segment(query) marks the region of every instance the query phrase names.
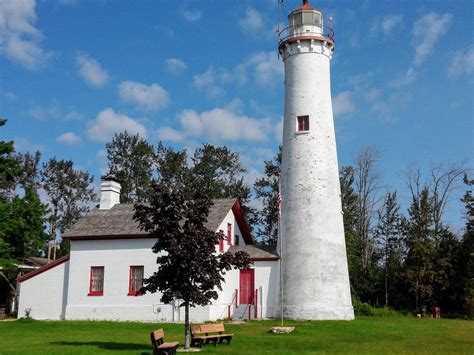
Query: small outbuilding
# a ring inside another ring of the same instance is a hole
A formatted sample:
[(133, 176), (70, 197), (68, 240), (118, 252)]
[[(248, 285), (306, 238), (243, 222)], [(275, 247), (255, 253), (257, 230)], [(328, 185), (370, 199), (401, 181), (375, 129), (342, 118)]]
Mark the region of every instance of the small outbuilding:
[[(161, 294), (143, 294), (139, 292), (143, 280), (157, 270), (156, 257), (152, 250), (155, 240), (139, 228), (138, 224), (133, 218), (134, 211), (133, 204), (119, 204), (120, 184), (112, 179), (104, 179), (101, 185), (101, 201), (99, 207), (93, 210), (64, 234), (64, 238), (70, 241), (71, 247), (70, 254), (19, 278), (20, 291), (18, 317), (30, 316), (35, 319), (148, 321), (165, 321), (178, 322), (184, 320), (184, 311), (178, 307), (180, 299), (169, 304), (160, 303)], [(230, 271), (226, 273), (218, 299), (208, 306), (191, 308), (190, 321), (199, 322), (230, 318), (238, 320), (273, 317), (278, 303), (278, 258), (275, 246), (255, 246), (238, 201), (234, 199), (214, 199), (206, 226), (211, 230), (224, 233), (228, 239), (217, 244), (215, 253), (234, 252), (241, 250), (248, 252), (253, 262), (250, 269)]]

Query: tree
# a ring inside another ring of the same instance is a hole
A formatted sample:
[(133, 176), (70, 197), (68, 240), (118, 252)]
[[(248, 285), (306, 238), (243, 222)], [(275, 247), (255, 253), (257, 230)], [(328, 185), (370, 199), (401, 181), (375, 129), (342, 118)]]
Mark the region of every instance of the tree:
[(226, 147), (218, 147), (208, 144), (203, 144), (203, 146), (196, 149), (191, 159), (191, 164), (190, 164), (186, 150), (176, 151), (171, 148), (165, 146), (160, 142), (157, 148), (156, 156), (157, 180), (168, 182), (173, 184), (187, 182), (183, 188), (187, 188), (190, 186), (195, 186), (193, 181), (197, 179), (202, 182), (198, 189), (203, 190), (211, 199), (226, 198), (237, 198), (239, 201), (244, 214), (251, 227), (254, 221), (254, 217), (256, 213), (254, 209), (248, 206), (251, 190), (244, 182), (243, 175), (246, 171), (245, 167), (239, 162), (239, 154), (230, 150)]
[(133, 135), (125, 131), (119, 134), (115, 133), (114, 137), (111, 142), (106, 144), (108, 161), (109, 173), (115, 176), (121, 183), (121, 188), (120, 203), (146, 202), (149, 191), (155, 159), (154, 147), (138, 134)]
[(226, 146), (218, 147), (206, 143), (201, 147), (196, 149), (191, 159), (193, 163), (192, 172), (192, 176), (201, 180), (203, 185), (199, 187), (205, 190), (210, 197), (215, 199), (220, 198), (238, 198), (244, 215), (251, 229), (255, 218), (256, 211), (248, 205), (250, 201), (251, 193), (251, 188), (244, 183), (243, 174), (248, 170), (241, 164), (239, 154), (230, 150)]
[(38, 150), (33, 154), (28, 152), (24, 154), (19, 153), (14, 157), (17, 159), (19, 168), (21, 172), (17, 180), (17, 185), (25, 190), (30, 187), (34, 188), (36, 190), (40, 188), (39, 173), (40, 172), (39, 165), (41, 158), (41, 154)]
[(466, 217), (467, 220), (465, 232), (460, 244), (460, 251), (458, 261), (458, 267), (456, 275), (458, 280), (458, 291), (460, 291), (460, 302), (463, 307), (463, 311), (471, 317), (474, 317), (474, 198), (472, 188), (474, 185), (474, 179), (469, 179), (466, 172), (464, 175), (464, 182), (467, 186), (468, 189), (465, 193), (461, 201), (465, 203)]
[(367, 268), (372, 264), (372, 259), (375, 249), (375, 240), (373, 236), (372, 229), (373, 224), (376, 213), (377, 196), (376, 194), (380, 178), (380, 174), (375, 169), (375, 165), (378, 159), (378, 153), (374, 147), (369, 146), (362, 149), (356, 159), (354, 170), (354, 184), (358, 202), (356, 224), (356, 234), (359, 239), (361, 248), (361, 260), (363, 268)]
[(376, 236), (381, 248), (384, 276), (384, 286), (385, 306), (389, 306), (389, 294), (390, 284), (390, 280), (394, 280), (400, 270), (403, 256), (403, 218), (400, 212), (400, 207), (397, 201), (397, 192), (389, 192), (385, 197), (383, 206), (378, 212), (378, 224), (376, 230)]
[(207, 229), (205, 225), (212, 202), (206, 190), (198, 188), (203, 182), (200, 177), (195, 177), (196, 184), (174, 185), (158, 181), (152, 184), (152, 188), (148, 205), (136, 204), (134, 217), (139, 223), (141, 228), (157, 239), (152, 251), (160, 255), (157, 258), (158, 270), (150, 277), (144, 280), (144, 291), (162, 293), (161, 302), (170, 303), (173, 299), (182, 300), (181, 306), (185, 307), (185, 348), (190, 348), (189, 308), (198, 305), (203, 306), (209, 304), (212, 299), (217, 299), (218, 295), (215, 289), (222, 289), (221, 284), (224, 279), (222, 275), (232, 268), (244, 268), (249, 266), (248, 254), (240, 251), (234, 255), (228, 252), (223, 254), (215, 254), (215, 247), (224, 236)]
[(443, 216), (450, 198), (451, 193), (458, 187), (461, 177), (465, 172), (461, 165), (452, 165), (447, 167), (441, 164), (430, 166), (428, 178), (423, 178), (421, 168), (414, 166), (409, 167), (405, 172), (405, 181), (410, 192), (412, 199), (419, 195), (422, 188), (426, 186), (429, 190), (432, 203), (432, 215), (434, 226), (434, 235), (438, 244), (440, 241), (440, 237), (444, 232), (445, 228), (443, 224)]
[[(52, 210), (49, 219), (49, 234), (52, 241), (56, 240), (58, 236), (58, 232), (61, 234), (73, 224), (79, 220), (85, 213), (89, 211), (91, 203), (96, 201), (96, 195), (92, 186), (93, 178), (88, 172), (84, 172), (78, 169), (74, 169), (73, 162), (69, 160), (58, 160), (54, 157), (44, 164), (40, 173), (42, 186), (48, 196), (49, 202)], [(62, 253), (67, 252), (69, 247), (68, 243), (63, 243), (61, 250)]]
[(23, 198), (19, 197), (18, 195), (14, 197), (11, 203), (0, 205), (0, 234), (8, 246), (11, 259), (20, 260), (27, 256), (41, 256), (46, 244), (48, 237), (45, 231), (46, 216), (48, 212), (47, 206), (42, 204), (37, 192), (33, 187), (28, 187)]
[(435, 277), (433, 262), (434, 256), (436, 249), (433, 218), (432, 205), (429, 194), (429, 188), (426, 186), (421, 189), (419, 195), (415, 196), (409, 209), (409, 217), (405, 225), (407, 255), (404, 264), (404, 276), (409, 286), (409, 291), (415, 298), (415, 306), (418, 310), (419, 305), (432, 301), (431, 297), (433, 292), (433, 281)]
[[(18, 163), (15, 159), (13, 155), (14, 151), (14, 145), (13, 141), (0, 141), (0, 200), (6, 201), (11, 199), (13, 192), (15, 180), (19, 173)], [(0, 119), (0, 127), (5, 125), (8, 120)]]
[(265, 176), (255, 181), (254, 186), (255, 195), (257, 199), (261, 199), (263, 207), (261, 211), (258, 214), (258, 223), (260, 227), (256, 229), (256, 232), (260, 242), (264, 244), (276, 244), (278, 239), (279, 217), (279, 204), (278, 200), (280, 191), (279, 190), (279, 183), (281, 168), (282, 153), (281, 151), (282, 147), (280, 145), (278, 154), (272, 160), (264, 162), (265, 166), (264, 171)]

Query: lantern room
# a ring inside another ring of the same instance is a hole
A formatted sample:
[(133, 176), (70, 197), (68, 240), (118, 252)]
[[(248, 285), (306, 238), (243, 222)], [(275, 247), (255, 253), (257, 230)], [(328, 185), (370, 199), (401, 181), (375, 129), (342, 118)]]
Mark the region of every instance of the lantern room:
[(289, 35), (323, 35), (323, 16), (321, 11), (309, 5), (307, 0), (304, 0), (302, 6), (291, 11), (288, 16), (289, 24)]

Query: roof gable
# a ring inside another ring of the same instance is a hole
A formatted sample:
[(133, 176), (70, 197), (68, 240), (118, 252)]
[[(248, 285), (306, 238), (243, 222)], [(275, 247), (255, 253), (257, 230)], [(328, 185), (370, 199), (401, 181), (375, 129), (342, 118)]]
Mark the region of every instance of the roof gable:
[[(140, 229), (138, 222), (133, 219), (134, 211), (134, 204), (118, 204), (109, 209), (94, 209), (80, 220), (64, 233), (63, 238), (70, 240), (114, 239), (148, 238), (149, 234)], [(253, 244), (253, 240), (237, 199), (214, 199), (213, 205), (210, 209), (206, 226), (209, 230), (216, 231), (230, 210), (233, 212), (240, 230), (244, 239), (247, 244)]]

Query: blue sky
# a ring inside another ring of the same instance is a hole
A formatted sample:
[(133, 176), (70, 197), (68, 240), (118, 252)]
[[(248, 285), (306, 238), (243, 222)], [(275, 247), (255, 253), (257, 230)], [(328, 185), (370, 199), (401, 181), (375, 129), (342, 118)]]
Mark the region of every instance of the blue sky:
[[(144, 135), (154, 145), (161, 139), (168, 145), (192, 149), (204, 142), (227, 146), (239, 152), (249, 171), (247, 178), (249, 183), (262, 172), (263, 161), (274, 156), (280, 141), (283, 106), (283, 65), (277, 56), (275, 31), (278, 21), (276, 0), (209, 1), (15, 0), (0, 0), (0, 116), (10, 120), (0, 131), (0, 139), (14, 139), (18, 151), (40, 150), (45, 158), (72, 159), (78, 167), (98, 176), (106, 171), (105, 146), (115, 131), (127, 130)], [(402, 175), (408, 165), (417, 164), (426, 168), (433, 164), (463, 163), (467, 167), (473, 167), (473, 87), (474, 61), (472, 0), (440, 1), (314, 1), (310, 4), (323, 10), (327, 25), (329, 16), (333, 17), (336, 47), (331, 69), (333, 102), (340, 166), (350, 164), (362, 146), (375, 145), (380, 152), (379, 168), (383, 175), (381, 192), (396, 188), (406, 203), (407, 196)], [(448, 222), (461, 227), (461, 205), (455, 201), (462, 195), (462, 190), (454, 192), (447, 216)], [(284, 27), (288, 11), (300, 5), (300, 0), (284, 0), (279, 20)]]

